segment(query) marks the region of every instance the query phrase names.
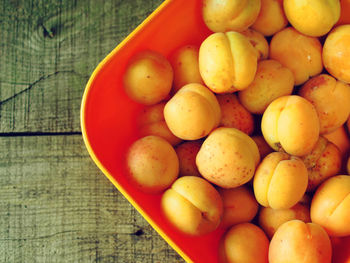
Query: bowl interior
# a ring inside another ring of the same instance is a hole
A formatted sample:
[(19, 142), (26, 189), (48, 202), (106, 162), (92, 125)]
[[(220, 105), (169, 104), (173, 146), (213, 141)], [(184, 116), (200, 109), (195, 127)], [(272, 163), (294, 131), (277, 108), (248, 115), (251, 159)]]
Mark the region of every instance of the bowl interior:
[(122, 80), (126, 65), (131, 56), (139, 51), (148, 49), (157, 51), (168, 57), (177, 48), (186, 44), (192, 44), (199, 45), (210, 33), (202, 21), (201, 12), (201, 0), (174, 0), (165, 2), (148, 18), (123, 42), (105, 58), (92, 75), (85, 91), (82, 107), (82, 126), (85, 143), (92, 157), (104, 173), (151, 224), (187, 261), (202, 262), (217, 262), (218, 242), (224, 230), (219, 229), (212, 233), (201, 237), (192, 237), (180, 233), (170, 226), (160, 211), (160, 195), (154, 195), (144, 194), (135, 189), (127, 180), (125, 174), (125, 153), (132, 142), (138, 138), (138, 133), (136, 123), (137, 116), (143, 106), (136, 103), (129, 99), (123, 89)]

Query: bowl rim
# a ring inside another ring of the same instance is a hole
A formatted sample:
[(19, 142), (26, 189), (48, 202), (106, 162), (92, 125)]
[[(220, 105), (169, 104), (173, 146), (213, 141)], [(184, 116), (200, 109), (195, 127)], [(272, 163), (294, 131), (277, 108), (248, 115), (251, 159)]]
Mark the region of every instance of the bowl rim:
[(102, 60), (97, 66), (92, 73), (85, 87), (82, 99), (80, 110), (80, 124), (84, 143), (89, 154), (92, 159), (97, 166), (110, 181), (118, 190), (146, 220), (171, 247), (187, 262), (193, 262), (186, 253), (185, 254), (172, 239), (155, 223), (151, 217), (147, 215), (144, 211), (131, 196), (124, 189), (108, 170), (101, 162), (96, 155), (90, 143), (88, 138), (85, 120), (86, 114), (86, 105), (92, 85), (96, 77), (102, 69), (109, 61), (114, 55), (118, 53), (120, 49), (126, 45), (148, 24), (164, 9), (168, 7), (170, 3), (177, 0), (165, 0), (125, 38)]

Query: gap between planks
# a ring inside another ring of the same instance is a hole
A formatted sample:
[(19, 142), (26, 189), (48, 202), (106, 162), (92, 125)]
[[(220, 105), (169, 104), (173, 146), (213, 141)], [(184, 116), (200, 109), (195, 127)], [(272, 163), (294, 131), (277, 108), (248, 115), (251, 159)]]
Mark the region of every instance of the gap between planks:
[(20, 137), (39, 136), (62, 136), (78, 135), (82, 135), (82, 132), (5, 132), (1, 133), (0, 131), (0, 137)]

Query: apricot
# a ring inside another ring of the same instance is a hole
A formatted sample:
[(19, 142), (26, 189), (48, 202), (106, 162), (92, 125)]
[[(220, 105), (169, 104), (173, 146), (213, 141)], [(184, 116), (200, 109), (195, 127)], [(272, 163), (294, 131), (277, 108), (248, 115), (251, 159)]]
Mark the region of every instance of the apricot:
[(161, 137), (168, 141), (170, 144), (174, 146), (178, 144), (182, 141), (181, 139), (172, 134), (165, 122), (164, 120), (162, 121), (148, 124), (140, 128), (140, 133), (142, 137), (150, 135), (153, 135)]
[(255, 169), (260, 160), (259, 151), (254, 141), (246, 134), (239, 130), (234, 128), (221, 127), (212, 131), (203, 143), (201, 148), (196, 157), (196, 163), (199, 171), (203, 177), (212, 183), (224, 188), (232, 188), (237, 187), (246, 183), (253, 177)]
[(244, 35), (236, 32), (229, 32), (225, 33), (215, 33), (206, 38), (201, 44), (199, 52), (199, 67), (200, 73), (206, 85), (215, 93), (223, 93), (232, 92), (246, 88), (253, 80), (256, 72), (257, 64), (258, 52)]
[(150, 123), (153, 123), (158, 122), (164, 120), (163, 109), (164, 111), (165, 102), (160, 102), (160, 103), (142, 108), (142, 109), (137, 118), (137, 123), (139, 127), (142, 127)]
[(256, 135), (251, 137), (255, 142), (256, 143), (259, 150), (260, 156), (262, 160), (266, 155), (267, 155), (272, 152), (273, 152), (273, 149), (268, 145), (263, 136), (259, 135)]
[(158, 103), (167, 97), (172, 87), (173, 75), (173, 71), (171, 66), (167, 59), (161, 54), (155, 51), (142, 51), (133, 56), (128, 63), (123, 80), (125, 90), (128, 96), (135, 101), (145, 105), (150, 105)]
[(311, 222), (309, 208), (305, 205), (298, 203), (291, 208), (285, 209), (273, 209), (269, 207), (264, 207), (260, 209), (259, 214), (259, 218), (258, 218), (260, 226), (271, 240), (274, 234), (281, 225), (286, 222), (292, 220), (296, 219), (300, 220), (304, 222)]
[(258, 61), (262, 60), (267, 59), (269, 52), (269, 45), (263, 34), (262, 34), (259, 32), (249, 28), (239, 33), (246, 37), (252, 45), (258, 52)]
[(350, 100), (350, 86), (340, 81), (338, 81), (329, 75), (325, 74), (321, 74), (308, 80), (299, 91), (299, 95), (305, 98), (313, 104), (318, 114), (320, 122), (320, 133), (323, 134), (332, 132), (344, 124), (348, 119), (350, 112), (350, 104), (348, 103)]
[(236, 128), (244, 132), (249, 135), (253, 133), (254, 127), (254, 119), (251, 113), (245, 108), (241, 104), (234, 93), (228, 94), (222, 94), (216, 95), (221, 109), (221, 126), (228, 127)]
[(325, 138), (320, 136), (318, 141), (309, 155), (301, 157), (308, 170), (308, 186), (307, 191), (312, 191), (316, 189), (320, 184), (328, 178), (335, 175), (340, 171), (342, 158), (339, 149), (332, 143)]
[(322, 135), (328, 140), (336, 145), (340, 151), (342, 155), (342, 159), (347, 158), (347, 155), (350, 149), (350, 142), (349, 137), (344, 127), (345, 126), (342, 126), (330, 133)]
[(262, 263), (268, 263), (268, 255), (269, 241), (264, 232), (260, 228), (253, 224), (249, 223), (241, 223), (230, 228), (226, 234), (222, 238), (220, 246), (219, 259), (219, 263), (243, 263), (247, 262)]
[(303, 34), (310, 36), (317, 37), (327, 34), (336, 23), (339, 19), (340, 15), (340, 4), (339, 0), (284, 0), (283, 3), (285, 13), (288, 20), (294, 28)]
[(212, 185), (202, 178), (194, 176), (184, 176), (176, 180), (171, 187), (171, 188), (165, 191), (161, 199), (161, 208), (165, 216), (172, 225), (181, 232), (191, 235), (202, 235), (214, 231), (218, 226), (222, 217), (223, 209), (222, 199), (216, 189)]
[(253, 182), (254, 193), (258, 203), (265, 207), (270, 207), (274, 209), (287, 209), (297, 204), (303, 196), (306, 190), (308, 182), (308, 177), (307, 170), (302, 160), (297, 157), (288, 155), (288, 154), (280, 152), (273, 152), (265, 157), (259, 165), (256, 170)]
[(350, 42), (350, 25), (341, 25), (332, 30), (328, 35), (323, 46), (323, 50), (322, 55), (324, 65), (326, 69), (330, 74), (336, 78), (345, 82), (350, 83), (350, 52), (349, 48)]
[(196, 157), (198, 152), (199, 152), (202, 142), (200, 141), (186, 141), (175, 148), (179, 161), (179, 175), (182, 176), (201, 176), (196, 165)]
[(266, 36), (270, 36), (273, 35), (287, 26), (288, 22), (283, 9), (282, 1), (278, 0), (261, 0), (261, 9), (257, 18), (252, 26), (253, 29), (261, 33)]
[(292, 155), (303, 156), (311, 152), (319, 137), (319, 120), (314, 106), (308, 100), (296, 95), (292, 95), (290, 96), (285, 96), (277, 98), (268, 106), (263, 115), (261, 123), (261, 127), (262, 133), (267, 143), (275, 150), (283, 150)]
[(346, 169), (349, 176), (350, 174), (350, 157), (348, 157), (347, 164), (346, 165)]
[(269, 248), (269, 263), (276, 263), (331, 263), (332, 251), (330, 239), (324, 229), (320, 226), (314, 223), (305, 223), (300, 220), (291, 220), (281, 225), (277, 230), (272, 238)]
[(245, 89), (239, 92), (239, 99), (243, 106), (251, 112), (255, 114), (262, 114), (270, 103), (275, 99), (279, 97), (287, 95), (291, 95), (294, 87), (294, 77), (291, 71), (287, 68), (282, 66), (278, 61), (272, 60), (263, 60), (258, 63), (257, 70), (255, 77), (252, 83)]
[(230, 227), (234, 225), (239, 223), (250, 222), (254, 218), (258, 211), (258, 204), (253, 194), (248, 188), (244, 186), (240, 186), (240, 187), (228, 189), (219, 189), (219, 192), (222, 198), (223, 202), (224, 210), (222, 219), (221, 226), (226, 227)]
[(174, 77), (173, 84), (174, 92), (176, 92), (182, 87), (187, 84), (194, 83), (204, 84), (199, 71), (199, 62), (198, 64), (199, 49), (197, 46), (191, 45), (185, 45), (176, 50), (172, 55), (170, 59), (171, 64), (174, 72)]
[(165, 104), (166, 103), (162, 102), (157, 104), (150, 106), (145, 107), (140, 114), (138, 120), (140, 130), (140, 134), (142, 137), (150, 135), (155, 135), (163, 138), (168, 141), (172, 146), (176, 145), (182, 141), (181, 139), (172, 134), (165, 122), (163, 112)]
[(346, 236), (348, 237), (340, 237), (342, 238), (336, 237), (331, 237), (332, 248), (333, 254), (332, 259), (332, 263), (350, 263), (350, 236)]
[(151, 193), (153, 194), (162, 192), (174, 182), (178, 176), (179, 168), (179, 163), (178, 158), (174, 149), (165, 139), (157, 136), (146, 136), (134, 142), (129, 149), (126, 158), (127, 162), (126, 163), (128, 171), (128, 175), (131, 182), (140, 190), (146, 193)]
[(261, 5), (261, 0), (249, 0), (245, 1), (235, 0), (225, 0), (221, 1), (211, 0), (203, 0), (202, 13), (203, 18), (204, 22), (211, 31), (215, 32), (238, 31), (236, 32), (242, 31), (246, 29), (252, 25), (256, 19), (259, 13)]
[(177, 92), (166, 104), (164, 108), (164, 116), (166, 123), (173, 134), (178, 137), (185, 140), (196, 140), (206, 136), (212, 130), (219, 125), (221, 118), (221, 113), (219, 104), (214, 94), (206, 87), (200, 84), (193, 83), (186, 85)]
[(270, 58), (278, 61), (285, 67), (289, 68), (292, 72), (294, 76), (295, 85), (300, 85), (307, 81), (310, 77), (320, 74), (323, 68), (321, 52), (322, 50), (322, 46), (318, 38), (306, 36), (298, 32), (293, 27), (288, 27), (277, 33), (273, 37), (270, 43)]
[(312, 222), (319, 224), (325, 229), (330, 236), (338, 236), (338, 237), (350, 235), (350, 226), (349, 222), (350, 214), (350, 176), (346, 175), (338, 175), (328, 179), (322, 184), (318, 188), (312, 199), (310, 211)]

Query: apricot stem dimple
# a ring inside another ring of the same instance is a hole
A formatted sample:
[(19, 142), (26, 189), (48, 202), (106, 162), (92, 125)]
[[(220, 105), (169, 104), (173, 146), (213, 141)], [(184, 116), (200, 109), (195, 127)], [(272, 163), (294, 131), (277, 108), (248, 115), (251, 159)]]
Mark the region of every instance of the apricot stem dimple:
[(203, 219), (210, 221), (209, 217), (207, 212), (203, 211), (205, 212), (201, 211), (201, 215)]
[(316, 167), (317, 163), (318, 160), (320, 159), (324, 152), (327, 146), (328, 142), (324, 137), (319, 137), (319, 139), (313, 149), (311, 153), (304, 157), (303, 156), (303, 161), (306, 166), (307, 170), (311, 170)]
[(277, 142), (275, 143), (275, 147), (276, 147), (278, 152), (285, 152), (281, 144), (279, 143), (281, 142)]

